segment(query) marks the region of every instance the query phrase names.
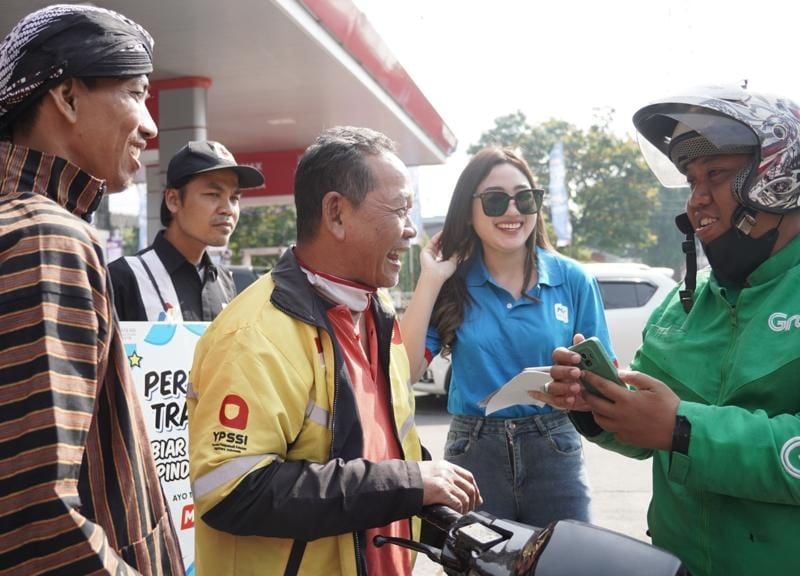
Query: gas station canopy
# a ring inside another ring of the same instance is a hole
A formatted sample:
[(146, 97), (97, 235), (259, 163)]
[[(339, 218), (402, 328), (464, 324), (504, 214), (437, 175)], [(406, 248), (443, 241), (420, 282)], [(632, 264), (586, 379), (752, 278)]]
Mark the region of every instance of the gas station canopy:
[[(151, 78), (153, 96), (148, 103), (161, 129), (164, 118), (158, 119), (158, 98), (166, 90), (200, 86), (206, 101), (200, 107), (208, 138), (220, 141), (248, 162), (263, 156), (293, 168), (297, 155), (326, 127), (338, 125), (366, 126), (383, 132), (398, 143), (399, 155), (410, 166), (442, 163), (455, 147), (456, 137), (351, 0), (98, 0), (92, 4), (121, 12), (144, 26), (155, 38), (154, 71)], [(0, 35), (4, 35), (27, 13), (55, 2), (43, 0), (3, 0), (0, 16)], [(262, 194), (284, 194), (288, 191), (271, 189), (270, 185)], [(263, 166), (269, 181), (269, 167)]]

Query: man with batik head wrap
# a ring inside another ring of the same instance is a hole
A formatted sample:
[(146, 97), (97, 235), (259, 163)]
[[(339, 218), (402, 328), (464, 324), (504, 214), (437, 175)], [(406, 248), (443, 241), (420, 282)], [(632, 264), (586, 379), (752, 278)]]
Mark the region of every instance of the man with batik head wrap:
[(147, 140), (158, 132), (145, 106), (154, 41), (143, 28), (120, 14), (89, 6), (54, 5), (34, 12), (19, 22), (0, 45), (0, 335), (0, 477), (2, 481), (0, 515), (0, 574), (184, 574), (181, 556), (157, 474), (113, 310), (109, 280), (98, 235), (88, 222), (104, 193), (120, 191), (131, 183)]

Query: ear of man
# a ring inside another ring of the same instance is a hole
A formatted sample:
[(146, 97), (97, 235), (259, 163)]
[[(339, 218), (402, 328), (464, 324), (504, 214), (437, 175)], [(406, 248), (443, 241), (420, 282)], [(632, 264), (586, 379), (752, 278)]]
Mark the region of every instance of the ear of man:
[(322, 216), (321, 214), (322, 225), (328, 232), (332, 236), (338, 240), (344, 240), (346, 235), (345, 224), (346, 212), (349, 206), (346, 198), (339, 192), (332, 191), (325, 194), (322, 200)]
[(78, 112), (80, 100), (79, 92), (87, 89), (83, 83), (73, 78), (69, 78), (48, 89), (42, 96), (36, 105), (35, 111), (31, 112), (29, 116), (14, 126), (12, 139), (14, 144), (23, 146), (69, 159), (73, 158), (70, 141), (73, 128), (78, 124), (79, 118)]
[(174, 214), (180, 210), (181, 204), (180, 191), (176, 188), (166, 188), (164, 194), (165, 202), (167, 207), (171, 214), (175, 215)]
[(48, 96), (54, 106), (56, 111), (68, 122), (72, 124), (76, 123), (78, 118), (78, 106), (81, 93), (86, 91), (86, 86), (81, 82), (74, 78), (69, 78), (49, 89)]

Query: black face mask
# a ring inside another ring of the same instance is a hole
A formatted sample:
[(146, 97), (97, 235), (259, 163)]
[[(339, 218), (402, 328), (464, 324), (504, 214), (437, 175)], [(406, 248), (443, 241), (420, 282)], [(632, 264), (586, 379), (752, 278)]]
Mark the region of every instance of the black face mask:
[(702, 244), (705, 253), (713, 271), (719, 282), (725, 286), (736, 287), (743, 287), (747, 278), (761, 263), (769, 258), (778, 237), (778, 230), (777, 226), (758, 238), (754, 238), (741, 232), (736, 226), (732, 226), (728, 231), (707, 244)]

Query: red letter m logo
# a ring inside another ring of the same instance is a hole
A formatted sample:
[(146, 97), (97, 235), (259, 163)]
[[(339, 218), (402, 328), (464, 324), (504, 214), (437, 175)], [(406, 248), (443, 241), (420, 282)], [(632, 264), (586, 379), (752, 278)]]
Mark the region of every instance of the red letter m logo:
[(183, 507), (181, 515), (181, 530), (185, 530), (194, 527), (194, 504), (189, 504)]

